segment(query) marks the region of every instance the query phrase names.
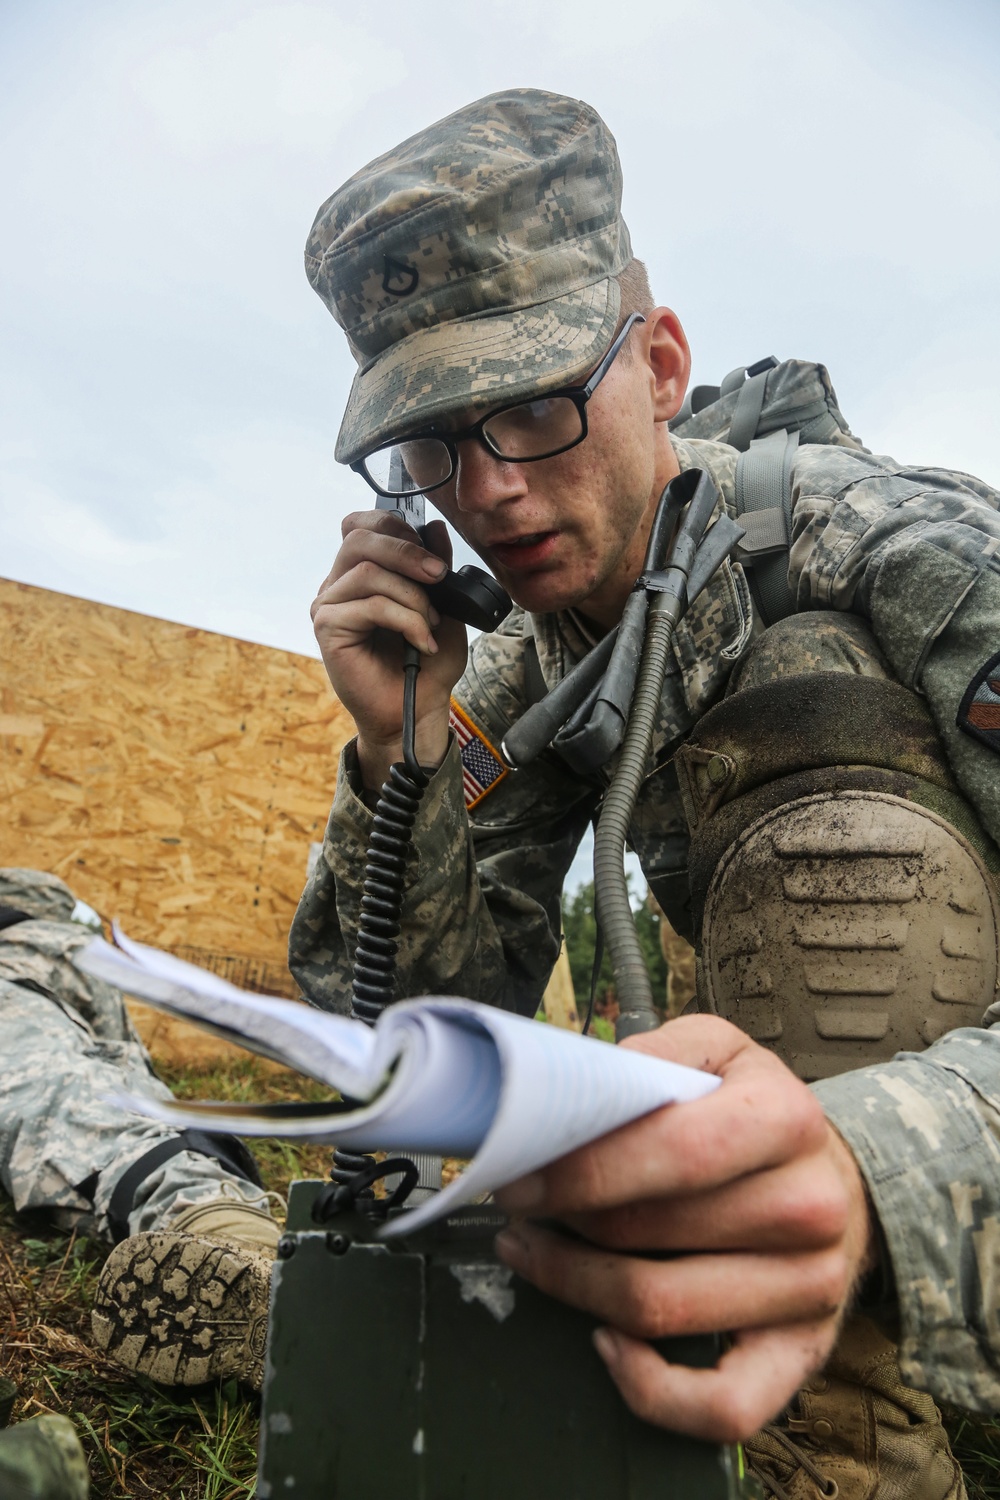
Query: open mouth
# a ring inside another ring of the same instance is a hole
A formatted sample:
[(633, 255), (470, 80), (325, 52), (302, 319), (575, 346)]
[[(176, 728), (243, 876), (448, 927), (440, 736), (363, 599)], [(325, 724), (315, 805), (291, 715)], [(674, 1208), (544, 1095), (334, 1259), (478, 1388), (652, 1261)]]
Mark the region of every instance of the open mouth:
[(535, 533), (526, 534), (509, 541), (492, 543), (490, 550), (499, 562), (512, 567), (522, 567), (530, 563), (536, 563), (545, 559), (556, 543), (559, 533), (555, 531), (542, 531)]

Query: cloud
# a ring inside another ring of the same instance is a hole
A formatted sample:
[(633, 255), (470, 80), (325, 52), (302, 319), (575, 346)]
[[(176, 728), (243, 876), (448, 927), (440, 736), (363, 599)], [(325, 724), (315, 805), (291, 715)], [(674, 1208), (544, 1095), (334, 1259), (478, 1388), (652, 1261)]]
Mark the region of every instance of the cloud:
[(956, 0), (945, 12), (923, 0), (843, 1), (836, 13), (790, 0), (628, 0), (611, 16), (599, 0), (505, 0), (499, 11), (449, 0), (382, 0), (376, 10), (341, 0), (167, 0), (159, 5), (42, 0), (8, 29), (0, 105), (8, 146), (0, 272), (3, 336), (0, 358), (0, 479), (6, 477), (2, 570), (33, 582), (309, 651), (308, 603), (334, 556), (343, 513), (365, 503), (361, 483), (334, 466), (331, 449), (354, 366), (341, 336), (304, 281), (300, 251), (316, 205), (364, 161), (477, 95), (523, 83), (563, 90), (598, 106), (618, 139), (626, 177), (626, 212), (637, 248), (689, 327), (701, 380), (771, 351), (825, 360), (850, 421), (868, 442), (901, 458), (941, 459), (998, 478), (992, 350), (999, 334), (994, 252), (1000, 230), (1000, 150), (995, 139), (997, 7)]
[(244, 148), (314, 148), (317, 138), (330, 140), (377, 94), (402, 82), (407, 74), (402, 52), (341, 15), (328, 4), (292, 3), (252, 6), (221, 28), (207, 15), (187, 38), (161, 47), (137, 69), (131, 86), (170, 143), (201, 158), (214, 152)]
[[(9, 563), (20, 548), (45, 556), (54, 570), (61, 572), (85, 564), (98, 564), (100, 571), (126, 570), (156, 562), (161, 564), (172, 556), (171, 548), (162, 543), (130, 539), (118, 525), (112, 524), (86, 504), (62, 494), (30, 477), (8, 471), (0, 476), (0, 527), (5, 539), (5, 555)], [(89, 565), (86, 574), (81, 575), (81, 584), (90, 571)]]
[(877, 433), (878, 448), (904, 461), (953, 468), (976, 476), (1000, 491), (1000, 451), (996, 431), (996, 414), (1000, 406), (1000, 382), (992, 359), (960, 359), (933, 349), (912, 368), (899, 372), (900, 384), (895, 387), (890, 380), (869, 402), (873, 433)]

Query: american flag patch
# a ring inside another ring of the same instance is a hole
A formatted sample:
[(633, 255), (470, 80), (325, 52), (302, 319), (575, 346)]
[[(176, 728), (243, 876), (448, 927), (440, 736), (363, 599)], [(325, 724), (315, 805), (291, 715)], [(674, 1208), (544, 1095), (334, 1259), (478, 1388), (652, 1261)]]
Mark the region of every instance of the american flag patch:
[(508, 769), (497, 752), (465, 714), (455, 701), (451, 699), (449, 720), (450, 728), (458, 741), (463, 769), (463, 788), (466, 807), (470, 810), (507, 775)]

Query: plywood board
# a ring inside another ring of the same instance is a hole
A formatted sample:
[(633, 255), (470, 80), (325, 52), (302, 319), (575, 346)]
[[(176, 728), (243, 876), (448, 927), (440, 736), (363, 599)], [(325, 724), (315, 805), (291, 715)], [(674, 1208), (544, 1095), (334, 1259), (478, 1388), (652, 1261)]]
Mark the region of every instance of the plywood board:
[(564, 937), (559, 955), (543, 995), (542, 1008), (548, 1021), (564, 1029), (580, 1031), (582, 1024), (578, 1013), (573, 981)]
[(246, 983), (279, 991), (289, 985), (285, 962), (288, 929), (306, 874), (310, 845), (321, 840), (332, 797), (340, 748), (354, 730), (317, 660), (0, 579), (0, 863), (53, 870), (104, 916), (117, 916), (135, 937), (177, 951)]

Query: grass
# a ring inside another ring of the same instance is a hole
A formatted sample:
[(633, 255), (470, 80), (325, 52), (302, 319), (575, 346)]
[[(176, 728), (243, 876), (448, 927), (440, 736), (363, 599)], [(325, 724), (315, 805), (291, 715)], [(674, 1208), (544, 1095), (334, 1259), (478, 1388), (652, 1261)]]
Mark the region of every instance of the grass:
[(954, 1452), (962, 1467), (970, 1500), (996, 1500), (1000, 1495), (1000, 1422), (957, 1411), (945, 1411), (944, 1416)]
[[(250, 1500), (254, 1491), (259, 1401), (230, 1382), (189, 1390), (167, 1390), (142, 1377), (131, 1379), (97, 1352), (90, 1342), (90, 1309), (106, 1246), (62, 1231), (40, 1219), (15, 1215), (8, 1200), (0, 1196), (0, 1374), (14, 1378), (20, 1390), (13, 1421), (50, 1411), (70, 1417), (81, 1439), (91, 1468), (92, 1500)], [(202, 1069), (159, 1068), (179, 1096), (236, 1100), (320, 1100), (327, 1092), (292, 1073), (250, 1057)], [(956, 1412), (946, 1414), (946, 1424), (966, 1475), (969, 1500), (1000, 1500), (1000, 1424)], [(327, 1175), (330, 1149), (267, 1141), (253, 1146), (267, 1188), (284, 1196), (293, 1177)]]

